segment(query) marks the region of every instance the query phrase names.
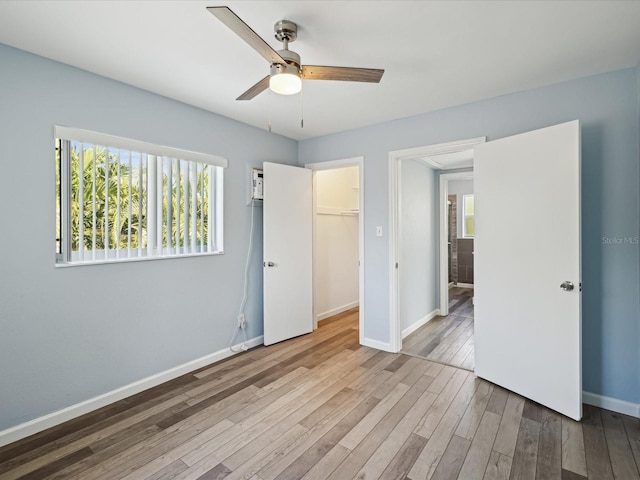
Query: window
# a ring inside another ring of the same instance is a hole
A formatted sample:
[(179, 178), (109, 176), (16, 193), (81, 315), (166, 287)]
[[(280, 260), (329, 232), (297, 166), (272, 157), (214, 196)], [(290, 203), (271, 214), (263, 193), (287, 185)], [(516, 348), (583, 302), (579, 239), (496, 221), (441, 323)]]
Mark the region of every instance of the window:
[(56, 126), (56, 225), (56, 264), (96, 263), (137, 259), (219, 253), (223, 251), (223, 169), (228, 164), (223, 158), (70, 128)]
[(474, 237), (475, 233), (474, 203), (474, 195), (463, 195), (463, 238), (470, 238)]

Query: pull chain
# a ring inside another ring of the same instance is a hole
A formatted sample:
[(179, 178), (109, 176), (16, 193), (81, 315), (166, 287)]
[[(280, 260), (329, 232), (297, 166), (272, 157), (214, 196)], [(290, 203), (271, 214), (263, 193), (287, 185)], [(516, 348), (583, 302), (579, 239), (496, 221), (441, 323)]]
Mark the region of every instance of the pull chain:
[(304, 93), (304, 89), (302, 89), (300, 93), (300, 98), (301, 102), (300, 103), (301, 107), (300, 116), (301, 114), (301, 119), (300, 124), (301, 128), (304, 128), (304, 97), (303, 99)]
[(304, 87), (300, 92), (300, 128), (304, 128)]
[[(271, 115), (272, 108), (268, 108), (268, 114), (267, 118), (268, 124), (268, 132), (270, 133), (272, 132)], [(268, 91), (269, 99), (273, 98), (272, 97), (271, 93), (272, 92)], [(270, 100), (268, 103), (272, 103)]]

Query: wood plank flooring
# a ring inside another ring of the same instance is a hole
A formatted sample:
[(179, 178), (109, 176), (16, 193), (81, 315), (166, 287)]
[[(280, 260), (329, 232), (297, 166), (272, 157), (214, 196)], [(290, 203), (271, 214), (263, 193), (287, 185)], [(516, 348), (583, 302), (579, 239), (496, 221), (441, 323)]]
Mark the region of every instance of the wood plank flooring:
[(139, 480), (173, 480), (402, 479), (514, 479), (639, 479), (640, 420), (589, 406), (580, 424), (474, 376), (472, 372), (410, 356), (377, 351), (358, 344), (358, 310), (328, 319), (312, 334), (268, 347), (261, 347), (191, 373), (167, 383), (0, 449), (0, 479)]
[(474, 367), (474, 322), (473, 317), (474, 313), (472, 301), (473, 289), (456, 287), (452, 287), (449, 291), (449, 315), (445, 317), (436, 317), (404, 339), (402, 353), (473, 371)]

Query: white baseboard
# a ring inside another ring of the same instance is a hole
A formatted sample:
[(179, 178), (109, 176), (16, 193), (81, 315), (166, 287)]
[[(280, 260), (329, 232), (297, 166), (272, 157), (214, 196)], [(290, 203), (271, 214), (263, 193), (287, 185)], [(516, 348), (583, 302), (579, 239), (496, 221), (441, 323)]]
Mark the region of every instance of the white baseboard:
[(612, 398), (589, 392), (583, 391), (582, 398), (583, 403), (619, 413), (635, 417), (640, 419), (640, 404)]
[(402, 332), (402, 337), (403, 339), (421, 327), (440, 314), (440, 310), (436, 309), (406, 328)]
[(461, 288), (469, 288), (473, 289), (474, 288), (474, 284), (464, 283), (459, 282), (454, 286)]
[(331, 309), (325, 312), (321, 313), (317, 315), (317, 321), (320, 321), (348, 310), (359, 306), (359, 301), (354, 301), (356, 302), (351, 302), (342, 306)]
[[(16, 441), (103, 407), (156, 386), (185, 374), (221, 360), (237, 354), (226, 348), (207, 355), (154, 375), (145, 378), (98, 396), (4, 430), (0, 432), (0, 447)], [(249, 348), (263, 344), (263, 335), (249, 340), (246, 344)], [(241, 345), (234, 345), (234, 350)]]
[(375, 340), (366, 337), (362, 339), (361, 344), (368, 347), (393, 353), (397, 353), (391, 349), (391, 344), (382, 342)]

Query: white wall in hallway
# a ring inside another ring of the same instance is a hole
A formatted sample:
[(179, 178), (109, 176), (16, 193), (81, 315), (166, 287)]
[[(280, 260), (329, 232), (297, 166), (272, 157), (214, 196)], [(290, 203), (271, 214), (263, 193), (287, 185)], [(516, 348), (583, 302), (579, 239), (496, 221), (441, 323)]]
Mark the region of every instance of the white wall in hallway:
[(401, 326), (402, 330), (424, 320), (437, 308), (437, 216), (435, 171), (416, 160), (401, 160), (400, 179), (401, 184), (400, 205), (399, 299)]

